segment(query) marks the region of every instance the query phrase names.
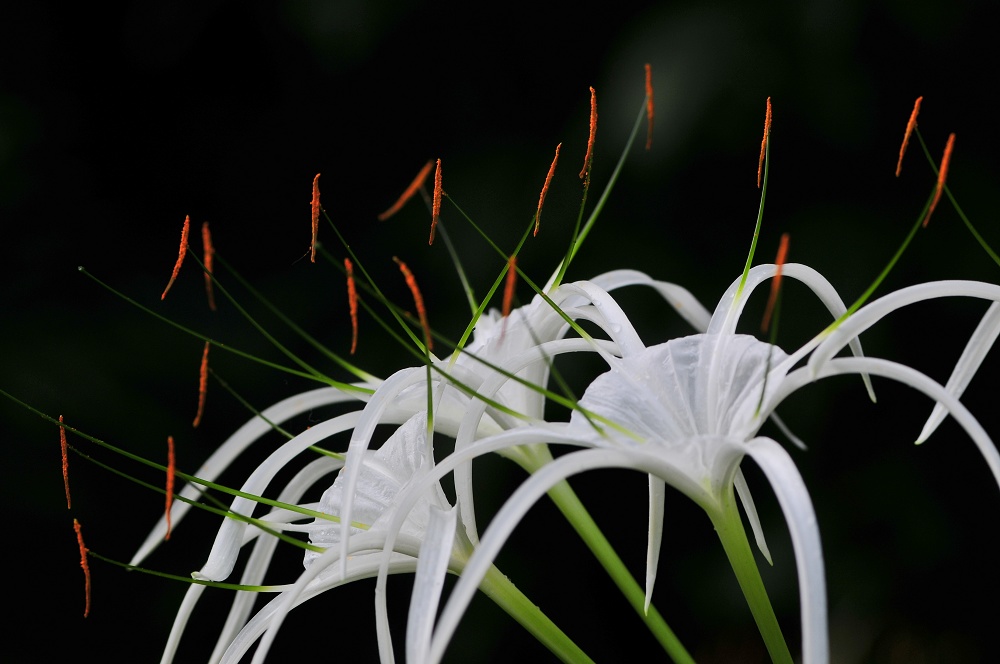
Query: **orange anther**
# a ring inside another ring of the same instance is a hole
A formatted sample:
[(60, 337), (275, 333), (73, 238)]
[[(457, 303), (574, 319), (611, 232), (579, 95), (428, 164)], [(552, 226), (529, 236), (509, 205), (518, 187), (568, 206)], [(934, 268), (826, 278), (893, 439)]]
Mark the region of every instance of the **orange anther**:
[(434, 185), (432, 203), (432, 222), (428, 245), (432, 244), (435, 236), (436, 226), (440, 218), (441, 201), (443, 193), (442, 188), (442, 179), (441, 158), (437, 159), (434, 177)]
[(88, 550), (84, 543), (81, 526), (76, 518), (74, 520), (74, 526), (80, 554), (80, 564), (85, 576), (85, 604), (84, 617), (86, 618), (89, 614), (91, 603), (91, 576), (87, 556)]
[(317, 173), (313, 179), (311, 206), (311, 233), (310, 256), (311, 262), (315, 263), (316, 245), (318, 232), (319, 218), (321, 208), (320, 199), (320, 194), (318, 182), (321, 173)]
[(174, 440), (172, 436), (168, 436), (168, 457), (165, 492), (166, 493), (165, 506), (166, 531), (164, 539), (169, 541), (171, 532), (171, 513), (174, 491), (175, 469), (175, 451)]
[(903, 158), (908, 145), (909, 140), (913, 131), (917, 124), (917, 120), (922, 100), (922, 95), (916, 99), (909, 119), (906, 128), (903, 141), (899, 152), (899, 156), (895, 174), (898, 178), (900, 176)]
[(61, 449), (62, 471), (64, 482), (65, 493), (67, 504), (67, 509), (71, 508), (70, 490), (68, 476), (68, 444), (64, 426), (62, 426), (63, 420), (63, 416), (59, 415), (60, 429), (60, 441)]
[(353, 265), (349, 258), (345, 258), (344, 262), (347, 278), (347, 283), (349, 302), (349, 307), (352, 330), (352, 340), (350, 354), (354, 354), (356, 350), (358, 338), (358, 304), (356, 286), (353, 271)]
[(377, 217), (379, 221), (383, 221), (397, 213), (416, 192), (420, 190), (430, 173), (431, 168), (434, 164), (434, 160), (429, 160), (422, 168), (410, 184), (393, 205)]
[(505, 318), (509, 316), (512, 306), (515, 289), (517, 271), (516, 270), (516, 256), (513, 255), (508, 258), (508, 269), (506, 277), (502, 309), (502, 316)]
[(757, 185), (759, 189), (761, 185), (765, 155), (771, 129), (772, 115), (771, 100), (768, 96), (766, 104), (766, 110), (764, 132), (760, 150), (757, 180)]
[(556, 168), (561, 144), (556, 147), (554, 156), (544, 182), (540, 195), (537, 209), (535, 217), (535, 225), (533, 235), (537, 236), (540, 225), (540, 217), (543, 205), (552, 179)]
[(587, 149), (585, 156), (584, 164), (579, 176), (582, 179), (589, 174), (592, 162), (594, 145), (596, 136), (597, 112), (596, 93), (593, 87), (590, 87), (590, 93), (591, 99), (590, 103), (591, 107), (589, 125), (589, 133)]
[(210, 343), (206, 341), (205, 343), (199, 371), (199, 384), (198, 403), (196, 415), (193, 421), (193, 427), (198, 427), (202, 418), (204, 412), (207, 395), (208, 369), (208, 358)]
[(393, 260), (398, 264), (412, 295), (417, 311), (419, 320), (423, 330), (425, 338), (425, 344), (428, 352), (432, 350), (432, 340), (423, 299), (420, 291), (414, 276), (406, 264), (397, 257), (393, 256)]
[(215, 311), (216, 307), (212, 277), (214, 266), (214, 249), (209, 228), (209, 224), (206, 220), (202, 226), (203, 256), (203, 262), (205, 273), (205, 281), (208, 304), (211, 310)]
[(161, 296), (161, 300), (163, 300), (175, 281), (181, 267), (188, 248), (188, 239), (190, 227), (190, 216), (187, 215), (183, 224), (178, 257), (167, 285)]
[(652, 141), (653, 132), (654, 110), (654, 102), (652, 81), (651, 66), (648, 62), (645, 65), (645, 79), (646, 99), (647, 103), (646, 107), (647, 115), (647, 132), (646, 151), (650, 150)]
[(761, 328), (762, 332), (766, 333), (768, 329), (770, 321), (776, 302), (780, 287), (782, 276), (782, 269), (787, 257), (789, 242), (789, 237), (788, 233), (784, 233), (781, 238), (777, 256), (775, 260), (776, 268), (776, 272), (771, 284), (771, 288), (763, 319)]
[(932, 214), (938, 203), (941, 197), (945, 183), (952, 153), (955, 138), (955, 134), (951, 133), (948, 138), (939, 169), (937, 182), (934, 196), (922, 225), (926, 227)]

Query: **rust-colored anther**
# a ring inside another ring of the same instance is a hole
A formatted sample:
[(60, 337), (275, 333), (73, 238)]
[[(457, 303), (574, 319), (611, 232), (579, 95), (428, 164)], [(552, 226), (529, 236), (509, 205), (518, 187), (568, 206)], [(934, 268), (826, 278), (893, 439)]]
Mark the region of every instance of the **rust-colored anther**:
[(67, 509), (71, 509), (71, 504), (70, 489), (68, 475), (68, 444), (64, 426), (62, 426), (63, 420), (63, 416), (59, 415), (60, 429), (60, 438), (62, 469), (62, 473), (64, 481), (65, 495), (67, 503)]
[(350, 353), (353, 355), (356, 351), (358, 339), (358, 304), (356, 287), (353, 270), (353, 265), (349, 258), (345, 258), (344, 263), (347, 279), (347, 284), (350, 316), (352, 329), (352, 339)]
[(927, 214), (922, 225), (925, 228), (941, 197), (946, 180), (953, 148), (955, 137), (955, 133), (950, 133), (939, 168), (938, 177), (935, 192)]
[(771, 129), (772, 115), (771, 100), (768, 96), (766, 104), (766, 110), (764, 132), (760, 150), (757, 178), (757, 187), (761, 187), (764, 162), (768, 140)]
[(895, 173), (896, 177), (900, 176), (903, 159), (911, 136), (914, 129), (917, 125), (917, 119), (922, 101), (922, 95), (916, 99), (909, 119), (906, 128), (903, 141), (899, 152), (899, 156)]
[(310, 258), (311, 262), (315, 263), (316, 247), (321, 206), (320, 201), (320, 192), (318, 184), (320, 173), (317, 173), (314, 178), (312, 188), (311, 211), (311, 233)]
[(771, 284), (771, 288), (761, 327), (762, 332), (766, 333), (775, 307), (780, 288), (782, 276), (782, 268), (786, 261), (787, 257), (789, 242), (789, 233), (784, 233), (781, 238), (777, 256), (775, 260), (776, 268), (776, 272)]
[(82, 528), (77, 519), (74, 519), (74, 527), (80, 554), (80, 564), (85, 576), (85, 601), (84, 618), (88, 617), (91, 605), (91, 575), (87, 558), (88, 550), (84, 542), (82, 534)]
[(597, 112), (596, 93), (592, 85), (590, 88), (590, 103), (591, 107), (589, 125), (589, 134), (587, 148), (583, 167), (578, 175), (582, 179), (589, 175), (593, 156), (593, 151), (596, 135), (597, 118), (598, 116)]
[(502, 317), (507, 318), (511, 311), (515, 290), (517, 270), (516, 269), (516, 256), (513, 255), (508, 258), (508, 270), (506, 275), (502, 309)]
[(651, 64), (645, 63), (645, 81), (647, 121), (647, 137), (645, 149), (650, 151), (652, 142), (654, 118), (654, 101), (652, 81)]
[(174, 491), (174, 485), (176, 465), (175, 458), (175, 448), (173, 436), (168, 436), (168, 457), (165, 492), (166, 493), (165, 506), (165, 518), (167, 527), (164, 540), (169, 540), (171, 533), (171, 513)]
[(431, 169), (434, 164), (434, 160), (429, 160), (422, 168), (414, 179), (393, 205), (385, 211), (378, 215), (378, 220), (383, 221), (389, 218), (395, 214), (418, 192), (425, 182), (430, 173)]
[(209, 307), (212, 311), (216, 311), (216, 306), (212, 276), (214, 269), (214, 255), (215, 253), (208, 222), (206, 220), (202, 225), (203, 259), (206, 293)]
[(537, 236), (540, 226), (540, 217), (546, 196), (557, 165), (561, 143), (556, 146), (555, 154), (548, 171), (539, 197), (538, 205), (535, 217), (535, 224), (533, 236)]
[(432, 201), (432, 222), (428, 245), (433, 244), (437, 224), (439, 220), (441, 207), (441, 202), (443, 193), (442, 186), (442, 176), (441, 159), (437, 158), (434, 176), (434, 185)]
[(204, 347), (200, 366), (199, 377), (199, 382), (198, 403), (196, 415), (193, 421), (193, 427), (197, 428), (201, 422), (204, 412), (207, 395), (208, 371), (208, 359), (210, 343), (206, 341)]
[(187, 215), (183, 225), (178, 256), (170, 278), (161, 296), (161, 300), (165, 299), (166, 295), (172, 286), (177, 276), (182, 265), (188, 249), (188, 241), (190, 226), (190, 216)]
[(428, 352), (432, 351), (432, 340), (425, 307), (422, 296), (414, 276), (406, 264), (397, 257), (393, 256), (393, 260), (398, 264), (413, 297), (419, 320), (425, 336), (425, 344)]

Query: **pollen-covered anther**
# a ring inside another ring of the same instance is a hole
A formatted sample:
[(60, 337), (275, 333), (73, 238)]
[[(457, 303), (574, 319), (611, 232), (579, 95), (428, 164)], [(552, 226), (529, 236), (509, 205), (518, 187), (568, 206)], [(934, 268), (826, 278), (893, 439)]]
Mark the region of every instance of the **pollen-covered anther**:
[(434, 160), (428, 160), (411, 183), (392, 206), (377, 216), (379, 221), (383, 221), (389, 218), (398, 212), (420, 189), (424, 184), (434, 164)]
[(588, 143), (583, 166), (579, 174), (580, 179), (584, 179), (590, 172), (593, 156), (593, 150), (596, 137), (597, 113), (596, 93), (592, 85), (590, 88), (590, 103), (591, 109), (590, 114)]
[(87, 558), (88, 550), (84, 542), (82, 534), (82, 528), (78, 520), (75, 518), (73, 522), (80, 554), (80, 564), (85, 576), (85, 601), (84, 618), (88, 617), (91, 605), (91, 575)]
[(214, 255), (215, 253), (208, 222), (206, 220), (202, 225), (203, 259), (205, 282), (207, 299), (210, 310), (215, 311), (216, 306), (212, 276), (214, 269)]
[(320, 192), (318, 184), (320, 173), (317, 173), (314, 178), (312, 188), (311, 211), (311, 233), (310, 256), (311, 262), (315, 263), (316, 247), (318, 233), (319, 217), (321, 208), (320, 197)]
[(177, 276), (182, 265), (188, 249), (188, 242), (190, 226), (190, 216), (187, 215), (183, 224), (179, 250), (177, 259), (170, 278), (161, 296), (161, 300), (165, 299), (166, 295), (171, 288)]
[(930, 205), (922, 226), (926, 227), (941, 197), (945, 184), (950, 163), (955, 137), (955, 133), (950, 133), (940, 165), (934, 196)]
[(540, 217), (546, 196), (557, 165), (561, 143), (556, 146), (554, 157), (546, 176), (544, 182), (540, 195), (535, 217), (535, 223), (533, 236), (537, 236), (540, 226)]
[(900, 150), (896, 169), (895, 173), (896, 177), (900, 176), (903, 159), (908, 146), (909, 141), (913, 131), (917, 125), (917, 119), (922, 101), (922, 95), (916, 99), (908, 121), (906, 127)]
[(347, 281), (349, 309), (352, 331), (352, 339), (350, 353), (353, 355), (356, 351), (358, 339), (358, 303), (356, 287), (353, 269), (353, 265), (349, 258), (345, 258), (344, 263)]
[(423, 330), (425, 339), (425, 345), (428, 352), (432, 350), (432, 341), (430, 328), (423, 299), (415, 278), (406, 263), (394, 256), (393, 259), (399, 266), (407, 285), (411, 292), (418, 315), (419, 321)]
[(62, 472), (64, 483), (65, 493), (67, 505), (67, 509), (71, 509), (71, 504), (70, 489), (68, 475), (68, 444), (64, 426), (62, 426), (63, 420), (63, 416), (59, 415), (60, 429), (60, 442), (61, 450)]
[(207, 395), (208, 367), (208, 358), (210, 343), (206, 341), (204, 347), (200, 366), (199, 379), (198, 404), (196, 414), (192, 426), (196, 428), (198, 427), (203, 417)]
[(654, 112), (654, 101), (652, 81), (651, 65), (646, 62), (645, 67), (646, 114), (647, 116), (647, 138), (645, 148), (648, 152), (651, 148), (653, 134)]
[(767, 333), (776, 303), (780, 288), (782, 276), (782, 269), (787, 259), (789, 243), (789, 233), (783, 233), (781, 238), (779, 247), (775, 261), (776, 268), (775, 275), (772, 281), (770, 293), (763, 318), (761, 328), (762, 332)]
[(505, 282), (504, 294), (502, 308), (502, 314), (503, 318), (507, 318), (511, 311), (515, 290), (517, 270), (516, 267), (516, 256), (513, 255), (508, 258), (508, 269)]
[(441, 159), (437, 158), (434, 176), (434, 184), (432, 202), (432, 221), (428, 245), (433, 244), (437, 224), (440, 218), (441, 202), (443, 194), (442, 183), (442, 176)]
[(166, 532), (163, 540), (169, 540), (171, 533), (171, 513), (174, 491), (175, 472), (176, 468), (174, 440), (172, 436), (168, 436), (168, 459), (166, 475), (165, 497), (165, 510)]
[(768, 141), (771, 129), (772, 115), (771, 98), (767, 97), (766, 108), (764, 131), (760, 151), (757, 178), (757, 187), (761, 188), (764, 163)]

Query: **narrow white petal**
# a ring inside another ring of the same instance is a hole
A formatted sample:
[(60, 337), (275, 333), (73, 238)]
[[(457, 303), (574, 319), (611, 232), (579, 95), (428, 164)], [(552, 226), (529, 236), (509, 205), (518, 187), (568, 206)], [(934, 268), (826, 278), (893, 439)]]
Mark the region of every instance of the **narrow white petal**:
[(751, 494), (741, 469), (738, 469), (734, 479), (734, 485), (741, 502), (747, 515), (757, 546), (769, 564), (773, 566), (772, 558), (766, 543), (760, 520)]
[(647, 549), (644, 610), (647, 614), (651, 601), (658, 565), (662, 541), (664, 514), (665, 485), (663, 480), (653, 475), (649, 475), (649, 517)]
[(428, 654), (433, 627), (454, 545), (457, 522), (457, 508), (453, 507), (447, 511), (436, 508), (431, 509), (429, 523), (421, 546), (407, 620), (406, 644), (407, 662), (411, 664), (423, 664)]
[(698, 333), (707, 331), (712, 314), (686, 289), (673, 283), (655, 280), (644, 273), (635, 270), (623, 269), (609, 272), (589, 280), (594, 284), (610, 292), (619, 288), (634, 285), (644, 285), (654, 288)]
[[(993, 302), (971, 337), (956, 365), (945, 387), (948, 392), (957, 398), (961, 396), (1000, 334), (1000, 302)], [(923, 443), (936, 430), (947, 414), (947, 410), (941, 403), (936, 403), (916, 442), (918, 444)]]
[(781, 445), (767, 438), (756, 438), (748, 443), (746, 451), (763, 470), (774, 490), (787, 522), (795, 554), (799, 583), (804, 664), (825, 664), (829, 659), (829, 640), (827, 620), (827, 604), (823, 558), (816, 516), (804, 483), (793, 461)]

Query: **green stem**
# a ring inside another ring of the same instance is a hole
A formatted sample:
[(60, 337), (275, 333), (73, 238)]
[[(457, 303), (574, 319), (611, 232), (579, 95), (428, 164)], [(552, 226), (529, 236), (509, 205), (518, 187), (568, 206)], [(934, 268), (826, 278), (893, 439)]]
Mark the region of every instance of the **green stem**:
[(501, 572), (493, 565), (479, 586), (481, 590), (564, 663), (588, 663), (593, 664), (593, 660), (585, 653), (564, 633)]
[(694, 664), (694, 660), (654, 606), (650, 605), (648, 613), (645, 609), (645, 592), (629, 571), (610, 543), (603, 534), (567, 481), (562, 481), (548, 492), (549, 498), (553, 501), (602, 565), (641, 619), (669, 656), (679, 664)]
[(707, 511), (712, 520), (760, 632), (773, 662), (784, 664), (792, 664), (793, 660), (782, 633), (766, 591), (740, 516), (731, 488), (719, 512)]

